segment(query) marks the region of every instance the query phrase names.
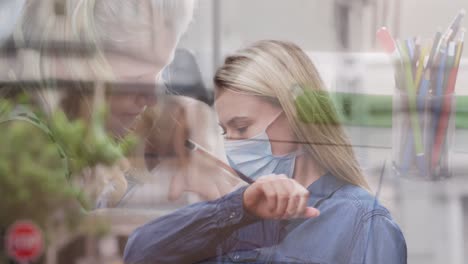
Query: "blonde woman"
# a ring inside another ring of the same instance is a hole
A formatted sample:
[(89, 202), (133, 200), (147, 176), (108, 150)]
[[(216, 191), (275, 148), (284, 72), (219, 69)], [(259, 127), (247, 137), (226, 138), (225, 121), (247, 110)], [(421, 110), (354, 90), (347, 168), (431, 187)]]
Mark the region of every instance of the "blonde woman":
[[(135, 118), (145, 106), (155, 103), (156, 90), (155, 83), (163, 69), (172, 59), (176, 45), (192, 18), (193, 8), (193, 0), (146, 0), (142, 1), (120, 0), (68, 0), (64, 1), (50, 0), (27, 0), (23, 18), (15, 34), (15, 43), (21, 48), (23, 69), (20, 74), (21, 79), (42, 81), (44, 89), (39, 90), (44, 110), (48, 111), (57, 106), (62, 106), (73, 117), (88, 116), (92, 111), (92, 90), (96, 84), (105, 83), (106, 93), (110, 109), (110, 115), (107, 126), (115, 136), (121, 136), (127, 133)], [(60, 85), (56, 80), (69, 80), (68, 86), (55, 88)]]
[[(21, 65), (16, 77), (20, 81), (32, 81), (38, 85), (32, 91), (37, 102), (47, 114), (58, 109), (63, 109), (71, 119), (79, 118), (87, 120), (104, 99), (109, 107), (106, 127), (116, 138), (126, 135), (138, 117), (146, 107), (156, 104), (156, 82), (162, 70), (172, 59), (175, 47), (192, 18), (194, 0), (145, 0), (141, 1), (125, 0), (27, 0), (22, 17), (14, 36), (15, 41), (21, 57), (16, 64)], [(85, 190), (89, 192), (97, 207), (113, 207), (117, 205), (127, 190), (127, 181), (123, 176), (129, 163), (124, 161), (121, 169), (117, 166), (110, 168), (100, 166), (84, 171), (81, 184)], [(145, 170), (143, 153), (138, 153), (131, 165)], [(101, 100), (95, 100), (95, 88), (101, 91)], [(130, 169), (126, 174), (133, 174)]]
[(215, 107), (224, 131), (227, 157), (232, 167), (257, 180), (253, 184), (239, 188), (217, 200), (196, 204), (155, 220), (135, 230), (126, 245), (125, 263), (351, 263), (387, 264), (406, 263), (406, 246), (404, 237), (388, 211), (376, 201), (370, 192), (351, 148), (350, 143), (338, 122), (337, 115), (325, 91), (324, 86), (314, 65), (300, 48), (291, 43), (276, 41), (261, 41), (228, 57), (215, 76), (216, 96)]

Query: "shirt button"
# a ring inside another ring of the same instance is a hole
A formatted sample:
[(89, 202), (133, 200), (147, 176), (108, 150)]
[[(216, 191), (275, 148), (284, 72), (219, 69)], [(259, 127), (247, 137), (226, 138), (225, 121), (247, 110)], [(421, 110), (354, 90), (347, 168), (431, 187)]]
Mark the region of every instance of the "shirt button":
[(234, 212), (232, 212), (229, 217), (231, 219), (233, 219), (236, 215), (236, 213)]

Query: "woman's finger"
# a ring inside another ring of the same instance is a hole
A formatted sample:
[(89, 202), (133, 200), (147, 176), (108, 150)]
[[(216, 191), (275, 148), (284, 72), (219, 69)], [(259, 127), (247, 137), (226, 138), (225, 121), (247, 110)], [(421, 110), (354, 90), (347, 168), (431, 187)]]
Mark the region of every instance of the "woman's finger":
[(301, 185), (294, 180), (289, 180), (289, 192), (291, 195), (289, 202), (290, 203), (288, 206), (287, 213), (284, 217), (289, 218), (298, 217), (302, 213), (304, 212), (308, 202), (308, 191)]
[(307, 207), (304, 213), (303, 217), (308, 218), (314, 218), (319, 216), (320, 215), (320, 211), (318, 209), (311, 207)]
[(298, 195), (300, 196), (297, 208), (296, 213), (294, 217), (301, 217), (305, 215), (306, 210), (309, 198), (308, 191), (304, 192), (302, 192)]
[(296, 208), (298, 203), (296, 195), (297, 192), (296, 187), (294, 183), (295, 181), (291, 179), (287, 178), (282, 180), (281, 180), (277, 183), (281, 184), (281, 186), (285, 192), (288, 198), (287, 202), (287, 206), (284, 211), (283, 215), (280, 217), (285, 218), (289, 218), (291, 214), (289, 213), (294, 214), (295, 210), (295, 206)]
[(278, 180), (271, 183), (276, 193), (277, 203), (274, 214), (275, 219), (276, 218), (281, 218), (285, 215), (289, 200), (290, 195), (288, 185), (287, 187), (288, 181), (286, 180)]
[(271, 183), (267, 182), (263, 183), (259, 183), (261, 184), (261, 191), (262, 191), (264, 196), (265, 196), (267, 207), (269, 213), (274, 214), (275, 211), (277, 207), (277, 192), (276, 192), (274, 187)]
[(284, 219), (288, 219), (293, 217), (297, 215), (298, 213), (299, 204), (301, 200), (301, 196), (299, 192), (293, 192), (289, 198), (288, 202), (288, 206), (286, 210), (286, 212), (283, 216)]

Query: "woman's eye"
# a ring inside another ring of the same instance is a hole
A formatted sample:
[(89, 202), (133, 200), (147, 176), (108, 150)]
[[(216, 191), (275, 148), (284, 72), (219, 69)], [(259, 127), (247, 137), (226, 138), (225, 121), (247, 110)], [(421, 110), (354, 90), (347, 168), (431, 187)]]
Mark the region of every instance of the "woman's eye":
[(241, 134), (245, 133), (247, 131), (248, 127), (244, 127), (236, 129), (237, 132)]

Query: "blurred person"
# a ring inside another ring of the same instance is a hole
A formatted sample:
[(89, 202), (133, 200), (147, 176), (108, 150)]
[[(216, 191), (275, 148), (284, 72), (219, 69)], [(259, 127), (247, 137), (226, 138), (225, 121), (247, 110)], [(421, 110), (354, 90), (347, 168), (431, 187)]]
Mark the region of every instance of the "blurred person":
[[(52, 1), (29, 0), (20, 26), (15, 37), (16, 42), (20, 47), (33, 48), (24, 61), (23, 78), (32, 78), (46, 81), (51, 78), (76, 81), (77, 87), (63, 89), (53, 96), (44, 95), (44, 99), (52, 99), (43, 103), (46, 110), (60, 104), (70, 116), (88, 114), (92, 111), (89, 100), (90, 94), (86, 87), (80, 87), (81, 82), (106, 83), (110, 114), (107, 126), (114, 135), (119, 137), (124, 135), (145, 106), (155, 103), (156, 89), (155, 84), (163, 68), (172, 60), (177, 43), (192, 18), (193, 0), (155, 0), (136, 1), (122, 0), (113, 1), (107, 0), (70, 0), (64, 1), (65, 14), (53, 15), (56, 11)], [(58, 92), (47, 83), (49, 89), (44, 89), (43, 93)]]
[[(168, 96), (153, 107), (148, 107), (136, 122), (135, 132), (142, 133), (138, 136), (146, 139), (146, 143), (140, 147), (146, 147), (145, 155), (151, 155), (151, 159), (146, 159), (146, 165), (149, 169), (149, 173), (138, 179), (131, 179), (126, 195), (116, 207), (122, 208), (135, 208), (146, 209), (159, 208), (172, 209), (196, 200), (210, 200), (218, 198), (230, 192), (244, 182), (234, 174), (219, 166), (219, 162), (227, 163), (223, 146), (223, 140), (218, 128), (214, 110), (207, 105), (191, 98), (180, 96)], [(207, 153), (192, 150), (187, 147), (187, 140), (197, 145), (197, 148), (203, 148)], [(187, 196), (188, 193), (197, 194)]]
[(127, 242), (124, 257), (126, 263), (353, 263), (406, 263), (406, 244), (402, 232), (389, 213), (372, 195), (354, 155), (351, 144), (339, 122), (337, 114), (316, 68), (304, 52), (294, 44), (280, 41), (261, 41), (226, 58), (225, 63), (217, 72), (215, 79), (215, 107), (224, 133), (227, 158), (232, 167), (257, 180), (249, 186), (242, 186), (218, 199), (195, 204), (154, 220), (136, 229)]
[[(71, 119), (89, 119), (96, 109), (96, 89), (104, 89), (109, 107), (109, 117), (106, 124), (109, 131), (118, 139), (133, 130), (139, 135), (142, 143), (132, 156), (111, 168), (102, 165), (84, 170), (81, 185), (95, 201), (97, 208), (113, 207), (153, 209), (179, 199), (175, 204), (183, 204), (184, 193), (189, 192), (192, 184), (206, 183), (209, 177), (197, 178), (202, 174), (208, 174), (225, 175), (229, 180), (221, 176), (217, 177), (220, 181), (209, 179), (210, 186), (201, 196), (207, 198), (218, 197), (226, 193), (241, 181), (209, 162), (184, 150), (176, 152), (187, 137), (179, 137), (178, 129), (188, 130), (192, 139), (221, 158), (218, 149), (221, 142), (214, 122), (215, 117), (209, 107), (198, 101), (178, 96), (163, 96), (164, 91), (157, 91), (155, 85), (165, 67), (172, 59), (177, 42), (191, 20), (193, 9), (193, 1), (188, 0), (166, 1), (162, 0), (133, 2), (128, 0), (68, 1), (60, 12), (51, 19), (46, 15), (56, 12), (55, 7), (48, 2), (30, 0), (15, 39), (19, 46), (23, 47), (24, 65), (21, 75), (23, 79), (40, 79), (46, 84), (34, 93), (38, 104), (49, 114), (55, 108), (64, 110)], [(173, 127), (174, 122), (186, 122), (187, 127)], [(65, 83), (68, 87), (59, 87), (62, 80), (72, 80)]]
[[(162, 70), (172, 59), (175, 46), (191, 20), (193, 9), (193, 0), (148, 0), (142, 1), (120, 0), (80, 0), (58, 1), (28, 0), (14, 38), (20, 57), (14, 64), (20, 66), (14, 75), (8, 76), (10, 82), (35, 83), (36, 87), (28, 86), (25, 90), (47, 115), (63, 109), (69, 118), (89, 120), (98, 107), (95, 89), (104, 91), (109, 113), (106, 128), (117, 138), (124, 136), (137, 125), (136, 121), (146, 119), (149, 125), (155, 123), (150, 110), (159, 109), (170, 111), (167, 97), (159, 97), (155, 84)], [(151, 127), (136, 131), (153, 138), (143, 138), (143, 149), (128, 161), (124, 160), (112, 167), (100, 165), (84, 170), (81, 176), (82, 181), (78, 183), (92, 199), (96, 208), (113, 207), (158, 209), (160, 204), (157, 199), (168, 200), (167, 182), (165, 176), (170, 177), (181, 162), (178, 154), (172, 159), (166, 159), (177, 145), (158, 146), (163, 140), (151, 135)], [(189, 116), (190, 124), (203, 124), (201, 114), (212, 116), (211, 109), (196, 101), (183, 98), (173, 98)], [(64, 248), (58, 256), (58, 263), (70, 263), (84, 252), (80, 248), (80, 238)], [(199, 143), (209, 149), (213, 147), (208, 139), (205, 143), (197, 134), (204, 133), (208, 127), (199, 128), (190, 133)], [(148, 190), (152, 195), (146, 198), (152, 200), (144, 203), (132, 194), (142, 194), (142, 189)], [(158, 159), (141, 159), (149, 153), (161, 155)], [(180, 185), (174, 184), (173, 198), (181, 193)], [(193, 163), (184, 167), (184, 173), (197, 165)], [(156, 124), (166, 131), (172, 131), (161, 122)], [(135, 177), (138, 182), (136, 188), (131, 188)], [(147, 167), (156, 170), (149, 175)], [(182, 116), (176, 114), (175, 119), (181, 120)], [(174, 182), (185, 177), (174, 177)]]
[[(18, 81), (32, 81), (39, 85), (28, 92), (45, 113), (49, 114), (58, 109), (64, 110), (69, 118), (89, 120), (91, 116), (104, 101), (108, 102), (108, 117), (106, 121), (106, 129), (117, 138), (121, 138), (130, 131), (136, 120), (146, 107), (155, 105), (157, 100), (156, 80), (160, 78), (161, 71), (172, 59), (176, 45), (192, 18), (194, 5), (193, 0), (149, 0), (141, 1), (119, 0), (78, 0), (56, 1), (28, 0), (14, 36), (14, 40), (21, 57), (17, 62), (20, 66), (16, 73)], [(112, 167), (98, 165), (83, 172), (81, 186), (96, 202), (96, 207), (113, 207), (120, 201), (127, 190), (127, 176), (133, 172), (130, 168), (137, 167), (144, 171), (144, 153), (136, 153), (129, 163), (126, 159)], [(95, 100), (100, 93), (105, 93), (104, 100)]]

